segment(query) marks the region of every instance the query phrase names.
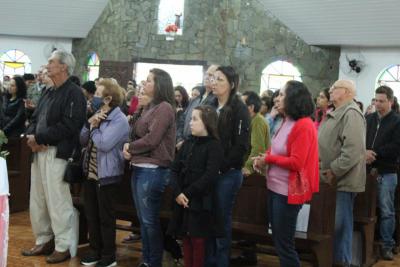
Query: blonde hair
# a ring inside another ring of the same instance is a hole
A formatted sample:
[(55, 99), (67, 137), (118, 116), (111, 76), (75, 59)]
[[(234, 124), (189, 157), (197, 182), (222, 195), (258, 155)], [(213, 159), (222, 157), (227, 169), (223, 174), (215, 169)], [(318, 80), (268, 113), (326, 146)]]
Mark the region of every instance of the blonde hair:
[(102, 78), (99, 82), (99, 86), (103, 86), (104, 88), (102, 95), (103, 98), (109, 96), (113, 97), (110, 103), (110, 107), (114, 107), (122, 105), (124, 99), (124, 95), (123, 90), (115, 79), (106, 78)]

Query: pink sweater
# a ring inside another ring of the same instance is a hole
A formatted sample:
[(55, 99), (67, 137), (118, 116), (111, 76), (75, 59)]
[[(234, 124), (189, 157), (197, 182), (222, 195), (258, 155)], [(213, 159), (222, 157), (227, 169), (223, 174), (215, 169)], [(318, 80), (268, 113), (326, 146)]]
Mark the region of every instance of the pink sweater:
[[(288, 189), (289, 169), (283, 168), (271, 163), (269, 167), (267, 178), (267, 188), (272, 191), (279, 194), (287, 196), (288, 194)], [(292, 120), (286, 119), (285, 120), (272, 139), (271, 154), (269, 155), (274, 155), (287, 156), (287, 140), (290, 133), (295, 123), (296, 122)]]

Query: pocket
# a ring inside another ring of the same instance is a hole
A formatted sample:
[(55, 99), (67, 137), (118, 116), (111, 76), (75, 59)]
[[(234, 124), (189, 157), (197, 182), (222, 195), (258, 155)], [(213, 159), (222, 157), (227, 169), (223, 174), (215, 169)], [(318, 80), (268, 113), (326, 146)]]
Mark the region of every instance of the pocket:
[(378, 182), (379, 184), (379, 181), (382, 186), (391, 187), (396, 187), (397, 185), (397, 174), (385, 174), (378, 176)]

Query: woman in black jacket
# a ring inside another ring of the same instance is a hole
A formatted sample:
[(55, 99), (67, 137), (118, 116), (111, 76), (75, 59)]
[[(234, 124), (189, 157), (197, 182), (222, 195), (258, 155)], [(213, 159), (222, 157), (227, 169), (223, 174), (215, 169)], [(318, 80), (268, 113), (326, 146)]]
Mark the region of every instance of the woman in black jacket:
[(25, 126), (25, 112), (24, 99), (26, 96), (27, 88), (23, 78), (19, 76), (16, 76), (11, 79), (10, 84), (9, 90), (3, 98), (2, 109), (3, 117), (1, 121), (1, 128), (4, 132), (7, 137), (11, 137), (18, 136), (24, 132)]
[(243, 180), (243, 176), (241, 171), (249, 145), (249, 136), (250, 116), (247, 107), (239, 98), (237, 94), (239, 81), (239, 77), (235, 70), (230, 66), (220, 66), (214, 74), (213, 93), (216, 97), (215, 106), (219, 115), (218, 122), (218, 132), (223, 149), (223, 157), (219, 160), (222, 161), (216, 185), (216, 196), (218, 209), (222, 214), (224, 222), (224, 238), (219, 238), (212, 240), (208, 246), (207, 265), (229, 266), (231, 240), (232, 216), (232, 212), (237, 193), (241, 186)]
[(184, 267), (204, 266), (205, 243), (206, 237), (212, 237), (219, 236), (223, 233), (219, 226), (222, 222), (217, 215), (214, 194), (214, 188), (220, 166), (220, 162), (223, 152), (218, 139), (217, 126), (217, 115), (214, 109), (209, 106), (199, 106), (194, 109), (192, 115), (192, 119), (190, 123), (192, 135), (188, 140), (184, 142), (171, 168), (171, 181), (173, 185), (174, 193), (174, 197), (176, 201), (172, 218), (169, 225), (168, 234), (178, 237), (183, 237), (184, 261)]

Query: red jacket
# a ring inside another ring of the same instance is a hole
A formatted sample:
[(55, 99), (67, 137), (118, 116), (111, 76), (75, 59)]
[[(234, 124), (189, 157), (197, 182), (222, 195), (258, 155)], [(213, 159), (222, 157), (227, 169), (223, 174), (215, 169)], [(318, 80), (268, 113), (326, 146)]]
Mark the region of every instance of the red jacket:
[(138, 97), (134, 96), (133, 96), (131, 100), (128, 112), (129, 115), (133, 115), (137, 109), (138, 105)]
[(265, 162), (269, 164), (274, 164), (278, 166), (289, 170), (288, 203), (291, 204), (302, 204), (312, 199), (312, 194), (319, 191), (319, 162), (318, 147), (317, 132), (312, 120), (309, 118), (302, 118), (297, 120), (290, 133), (287, 142), (287, 156), (271, 155), (269, 150), (265, 158)]

